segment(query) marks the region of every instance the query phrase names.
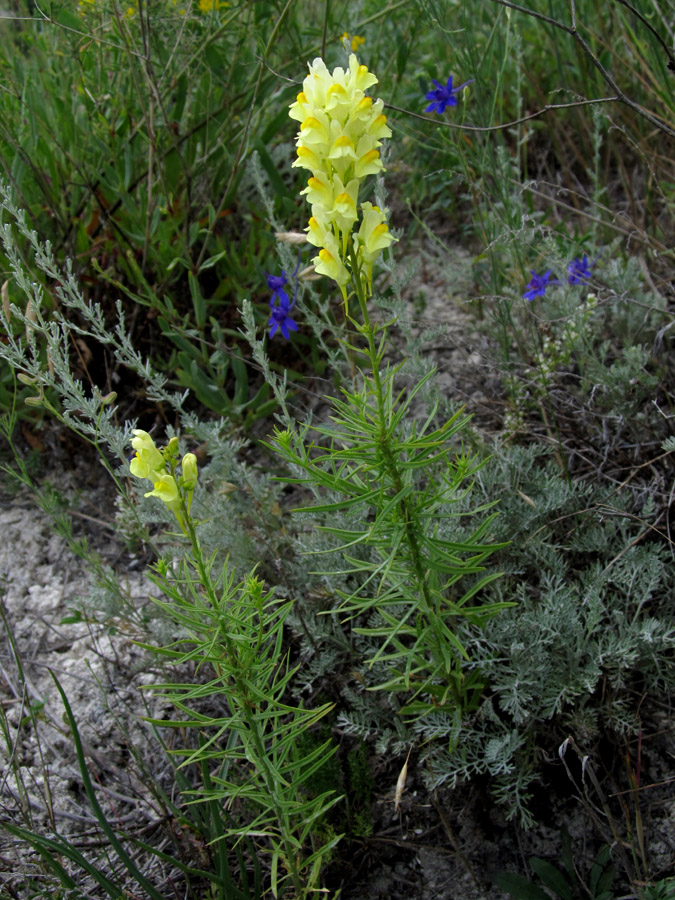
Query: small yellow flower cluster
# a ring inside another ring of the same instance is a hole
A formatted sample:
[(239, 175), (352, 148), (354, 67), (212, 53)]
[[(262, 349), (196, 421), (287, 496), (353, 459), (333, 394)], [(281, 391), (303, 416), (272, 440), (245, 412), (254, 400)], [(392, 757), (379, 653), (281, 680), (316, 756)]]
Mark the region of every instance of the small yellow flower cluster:
[(391, 133), (382, 110), (384, 101), (366, 96), (365, 91), (377, 82), (377, 78), (351, 54), (347, 72), (338, 67), (330, 74), (322, 59), (318, 58), (311, 64), (301, 92), (290, 108), (289, 116), (301, 123), (297, 141), (297, 159), (292, 165), (308, 169), (312, 173), (304, 192), (313, 211), (307, 230), (309, 242), (321, 249), (313, 261), (316, 271), (335, 279), (346, 297), (345, 286), (350, 278), (349, 265), (352, 240), (358, 266), (370, 287), (373, 263), (381, 251), (394, 241), (385, 220), (385, 212), (368, 202), (362, 203), (359, 229), (351, 236), (359, 217), (358, 193), (360, 185), (366, 176), (384, 171), (378, 148)]
[(130, 473), (136, 477), (150, 480), (153, 484), (153, 490), (145, 493), (144, 497), (155, 496), (161, 499), (173, 513), (184, 531), (182, 511), (182, 497), (185, 497), (185, 508), (189, 512), (198, 477), (197, 462), (196, 456), (191, 453), (185, 454), (182, 460), (182, 475), (177, 483), (175, 476), (167, 470), (167, 462), (172, 459), (177, 460), (178, 444), (176, 437), (171, 439), (167, 448), (162, 451), (157, 448), (151, 436), (143, 430), (133, 429), (132, 447), (137, 452), (130, 464)]
[(206, 13), (223, 8), (228, 7), (229, 3), (224, 0), (199, 0), (198, 5), (200, 12)]
[(341, 37), (341, 41), (347, 48), (351, 47), (351, 50), (356, 53), (361, 45), (365, 43), (365, 38), (355, 34), (352, 38), (346, 30)]

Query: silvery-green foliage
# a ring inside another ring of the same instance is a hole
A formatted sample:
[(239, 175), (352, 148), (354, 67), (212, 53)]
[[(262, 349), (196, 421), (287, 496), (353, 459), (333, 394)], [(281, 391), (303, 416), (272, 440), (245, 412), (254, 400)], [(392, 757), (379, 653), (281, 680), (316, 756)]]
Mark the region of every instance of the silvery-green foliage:
[[(205, 422), (184, 407), (185, 395), (167, 390), (167, 379), (136, 351), (128, 334), (122, 305), (117, 302), (117, 321), (112, 328), (99, 305), (86, 299), (68, 260), (63, 268), (56, 261), (50, 245), (26, 225), (24, 212), (15, 205), (8, 186), (0, 182), (0, 236), (16, 288), (26, 303), (11, 303), (9, 320), (4, 309), (0, 307), (0, 324), (6, 337), (0, 344), (0, 359), (31, 382), (37, 401), (59, 417), (67, 427), (99, 448), (101, 457), (125, 499), (120, 517), (120, 531), (134, 540), (148, 537), (142, 526), (159, 526), (173, 530), (173, 515), (161, 501), (142, 499), (148, 483), (127, 478), (132, 421), (116, 424), (114, 398), (104, 398), (96, 387), (86, 387), (71, 371), (72, 340), (84, 336), (142, 379), (148, 399), (174, 408), (184, 434), (190, 434), (190, 446), (184, 444), (183, 451), (194, 448), (193, 440), (204, 444), (211, 461), (202, 468), (194, 509), (205, 523), (202, 536), (206, 547), (230, 558), (232, 564), (243, 572), (264, 559), (282, 555), (278, 548), (279, 517), (273, 513), (281, 488), (272, 482), (266, 472), (256, 472), (240, 460), (244, 441), (233, 437), (231, 425), (222, 419)], [(269, 372), (280, 407), (285, 409), (285, 382)], [(42, 282), (51, 283), (59, 304), (47, 303)], [(30, 260), (19, 248), (19, 243), (30, 250)], [(167, 426), (166, 441), (175, 433)]]
[[(26, 306), (11, 304), (11, 318), (22, 325), (18, 333), (13, 321), (8, 321), (4, 310), (0, 311), (7, 342), (0, 343), (0, 355), (14, 370), (30, 377), (39, 395), (53, 389), (61, 404), (61, 416), (68, 427), (90, 440), (105, 443), (119, 460), (127, 456), (128, 440), (132, 423), (121, 429), (114, 424), (114, 408), (94, 386), (89, 391), (72, 374), (69, 361), (71, 338), (80, 335), (91, 338), (110, 350), (118, 361), (143, 379), (150, 400), (167, 403), (180, 413), (186, 396), (166, 390), (166, 378), (155, 371), (133, 346), (127, 332), (123, 307), (117, 302), (117, 321), (114, 328), (110, 328), (99, 305), (86, 299), (72, 270), (72, 262), (68, 259), (64, 270), (56, 260), (49, 241), (43, 241), (27, 225), (24, 212), (13, 201), (8, 185), (0, 181), (0, 237), (17, 287), (26, 300)], [(46, 312), (45, 287), (34, 279), (36, 274), (52, 283), (59, 305)], [(30, 266), (25, 262), (18, 246), (18, 235), (33, 254)]]
[(635, 484), (633, 494), (612, 487), (566, 480), (553, 460), (536, 448), (495, 446), (491, 465), (477, 472), (476, 485), (484, 496), (499, 499), (500, 515), (494, 526), (497, 538), (509, 534), (513, 542), (496, 562), (505, 575), (487, 588), (495, 598), (515, 599), (518, 605), (489, 621), (473, 647), (472, 663), (483, 675), (486, 693), (478, 709), (459, 724), (443, 714), (415, 725), (429, 742), (428, 758), (431, 784), (455, 783), (480, 772), (499, 777), (492, 790), (525, 825), (531, 818), (527, 810), (527, 796), (540, 771), (540, 755), (552, 757), (568, 731), (584, 739), (634, 732), (639, 727), (638, 696), (666, 699), (675, 687), (675, 679), (670, 661), (675, 643), (675, 615), (669, 600), (673, 590), (672, 556), (662, 533), (652, 527), (663, 499), (644, 501), (645, 488)]

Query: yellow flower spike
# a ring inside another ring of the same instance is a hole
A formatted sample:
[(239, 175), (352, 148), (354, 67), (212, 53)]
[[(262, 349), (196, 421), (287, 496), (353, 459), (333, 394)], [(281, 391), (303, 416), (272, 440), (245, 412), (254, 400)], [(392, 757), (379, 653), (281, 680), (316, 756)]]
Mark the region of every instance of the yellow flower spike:
[[(350, 247), (353, 242), (366, 278), (370, 281), (373, 261), (381, 250), (393, 241), (382, 213), (368, 204), (362, 205), (363, 219), (359, 225), (359, 189), (364, 177), (384, 171), (379, 151), (382, 139), (392, 135), (383, 112), (383, 101), (366, 96), (365, 91), (377, 82), (377, 78), (351, 53), (347, 70), (337, 66), (331, 74), (320, 57), (313, 61), (295, 102), (290, 106), (289, 115), (301, 123), (297, 139), (297, 158), (292, 165), (311, 170), (311, 176), (302, 192), (312, 206), (312, 215), (306, 229), (307, 241), (320, 249), (313, 261), (316, 273), (333, 278), (339, 285), (344, 298), (347, 294), (346, 283), (358, 273), (350, 271)], [(354, 48), (363, 42), (355, 36)]]

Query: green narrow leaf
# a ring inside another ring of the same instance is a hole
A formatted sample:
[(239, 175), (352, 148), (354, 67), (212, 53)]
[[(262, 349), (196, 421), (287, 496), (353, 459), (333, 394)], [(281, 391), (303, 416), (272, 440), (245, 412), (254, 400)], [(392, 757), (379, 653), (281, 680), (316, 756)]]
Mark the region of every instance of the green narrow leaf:
[(272, 858), (271, 871), (271, 887), (273, 895), (276, 899), (278, 896), (278, 886), (277, 879), (279, 855), (279, 850), (275, 846)]
[(517, 900), (550, 900), (550, 897), (540, 888), (522, 876), (513, 873), (505, 872), (497, 872), (491, 874), (491, 879), (495, 885), (508, 893)]
[(68, 29), (81, 33), (82, 33), (83, 25), (82, 19), (69, 9), (68, 6), (65, 6), (59, 10), (55, 18), (57, 23)]
[(95, 866), (86, 859), (79, 850), (60, 837), (56, 839), (46, 837), (8, 823), (3, 823), (2, 828), (32, 846), (40, 855), (46, 864), (59, 879), (64, 887), (77, 890), (78, 885), (68, 874), (58, 860), (56, 856), (64, 856), (91, 876), (106, 893), (111, 900), (127, 900), (127, 895)]
[(245, 362), (239, 357), (235, 355), (231, 358), (231, 367), (236, 380), (233, 398), (233, 404), (237, 407), (242, 407), (247, 403), (249, 390), (248, 374)]
[(74, 716), (67, 697), (58, 679), (53, 671), (49, 670), (61, 697), (72, 734), (84, 788), (93, 811), (102, 830), (110, 842), (120, 861), (152, 900), (166, 900), (139, 870), (123, 846), (107, 819), (100, 806), (92, 783), (89, 774), (85, 756)]
[(188, 278), (195, 316), (195, 320), (198, 328), (203, 329), (206, 323), (207, 316), (206, 311), (206, 302), (202, 294), (198, 279), (192, 272), (188, 272)]
[(537, 857), (530, 857), (530, 865), (533, 870), (547, 887), (551, 889), (562, 900), (572, 900), (572, 893), (565, 877), (557, 868), (547, 861)]

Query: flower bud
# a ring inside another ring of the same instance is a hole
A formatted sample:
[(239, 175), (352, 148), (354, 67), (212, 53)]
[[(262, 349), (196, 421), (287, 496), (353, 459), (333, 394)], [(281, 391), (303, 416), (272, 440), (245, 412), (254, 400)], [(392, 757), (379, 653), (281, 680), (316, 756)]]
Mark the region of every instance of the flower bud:
[(185, 489), (191, 491), (196, 487), (198, 476), (197, 457), (192, 453), (186, 453), (182, 460), (182, 481)]
[(177, 459), (179, 451), (179, 445), (178, 438), (174, 435), (169, 441), (166, 450), (167, 456)]

